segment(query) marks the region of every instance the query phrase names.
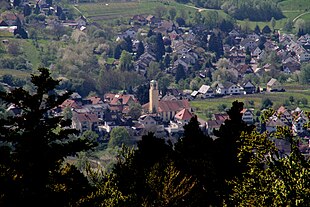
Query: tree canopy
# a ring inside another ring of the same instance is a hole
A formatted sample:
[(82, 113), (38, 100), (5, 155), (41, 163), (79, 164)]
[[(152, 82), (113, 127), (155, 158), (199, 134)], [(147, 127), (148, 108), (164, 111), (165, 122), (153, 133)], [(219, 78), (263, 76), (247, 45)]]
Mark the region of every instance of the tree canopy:
[(35, 92), (31, 93), (21, 88), (16, 88), (11, 93), (4, 92), (0, 92), (0, 97), (8, 106), (12, 104), (21, 110), (21, 113), (14, 116), (10, 116), (5, 119), (0, 119), (0, 166), (1, 170), (0, 177), (0, 202), (1, 206), (18, 206), (22, 205), (41, 206), (67, 206), (76, 202), (91, 188), (87, 180), (74, 166), (63, 163), (66, 157), (71, 156), (80, 151), (90, 149), (91, 143), (73, 136), (77, 131), (66, 127), (71, 123), (59, 116), (51, 116), (52, 109), (60, 105), (63, 101), (69, 97), (69, 92), (59, 96), (54, 89), (59, 84), (59, 80), (54, 80), (50, 75), (48, 69), (40, 68), (38, 75), (32, 75), (31, 80), (35, 88)]

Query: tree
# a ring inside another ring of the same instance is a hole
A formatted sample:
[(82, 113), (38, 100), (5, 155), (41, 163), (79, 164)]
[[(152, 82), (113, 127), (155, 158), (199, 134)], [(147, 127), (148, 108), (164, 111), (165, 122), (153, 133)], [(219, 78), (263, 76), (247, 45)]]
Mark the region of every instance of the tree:
[(158, 197), (159, 193), (156, 189), (155, 185), (157, 185), (158, 190), (162, 191), (166, 182), (161, 185), (155, 181), (159, 179), (162, 181), (166, 174), (163, 173), (167, 165), (170, 161), (169, 157), (172, 151), (172, 146), (166, 144), (164, 139), (160, 139), (153, 136), (153, 134), (149, 134), (142, 137), (142, 140), (137, 143), (137, 149), (133, 151), (125, 148), (118, 158), (118, 161), (113, 170), (114, 176), (114, 180), (123, 196), (131, 198), (119, 206), (148, 206), (152, 203), (155, 203), (155, 206), (160, 206), (156, 203), (160, 202)]
[(120, 45), (118, 43), (114, 49), (114, 53), (113, 51), (114, 57), (115, 59), (119, 59), (122, 53), (122, 49)]
[(184, 19), (185, 18), (178, 17), (177, 16), (176, 21), (178, 24), (178, 25), (182, 27), (183, 25), (184, 27), (186, 23)]
[(25, 17), (31, 15), (32, 10), (29, 4), (25, 4), (24, 8), (23, 13)]
[(196, 184), (191, 192), (184, 202), (182, 206), (217, 206), (219, 201), (217, 198), (217, 183), (214, 165), (213, 161), (214, 159), (214, 146), (213, 141), (210, 137), (205, 135), (201, 130), (197, 117), (194, 116), (187, 125), (184, 126), (184, 134), (175, 145), (175, 152), (177, 157), (176, 162), (176, 166), (184, 173), (192, 176), (196, 180)]
[(137, 119), (141, 116), (142, 110), (142, 106), (138, 103), (133, 103), (135, 104), (131, 104), (129, 107), (129, 110), (128, 115), (131, 116), (132, 119), (137, 120), (139, 120)]
[(47, 4), (51, 6), (52, 6), (53, 2), (53, 0), (46, 0), (46, 4)]
[(132, 53), (132, 41), (130, 36), (126, 36), (128, 37), (124, 37), (125, 42), (126, 44), (125, 48), (122, 49), (124, 49), (130, 53)]
[(122, 71), (128, 71), (132, 70), (133, 66), (132, 61), (132, 55), (130, 53), (125, 50), (123, 50), (120, 57), (119, 62), (120, 62), (119, 65), (119, 69)]
[(285, 24), (284, 25), (283, 29), (288, 32), (291, 32), (293, 28), (293, 24), (292, 20), (288, 18)]
[(147, 79), (150, 80), (156, 79), (156, 78), (158, 74), (159, 73), (161, 72), (160, 68), (160, 64), (157, 62), (151, 61), (149, 65), (149, 67), (147, 67)]
[(22, 24), (19, 18), (17, 18), (16, 21), (16, 29), (14, 31), (14, 35), (20, 35), (21, 38), (26, 39), (28, 38), (28, 35), (24, 28), (23, 29)]
[(216, 54), (216, 58), (218, 59), (223, 56), (224, 52), (223, 51), (223, 47), (222, 40), (219, 34), (217, 34), (217, 35), (213, 33), (214, 34), (211, 34), (209, 41), (209, 51), (214, 52)]
[(38, 3), (37, 2), (34, 10), (34, 14), (38, 14), (36, 15), (40, 14), (40, 7)]
[(169, 12), (170, 18), (173, 22), (176, 16), (177, 12), (175, 7), (173, 7), (169, 9)]
[(139, 41), (139, 42), (136, 55), (136, 59), (137, 59), (143, 54), (145, 49), (144, 46), (143, 42), (141, 41)]
[(155, 12), (155, 16), (161, 19), (166, 13), (167, 11), (165, 7), (161, 6), (157, 6), (154, 11)]
[(262, 33), (266, 34), (270, 34), (272, 32), (269, 26), (267, 25), (262, 29)]
[(301, 70), (299, 74), (299, 82), (302, 84), (306, 84), (310, 83), (310, 65), (309, 63), (307, 64), (302, 65)]
[(83, 132), (80, 138), (83, 140), (86, 140), (91, 142), (96, 143), (99, 136), (97, 133), (91, 130), (86, 130), (88, 131)]
[[(40, 68), (39, 75), (31, 75), (31, 81), (35, 88), (35, 92), (31, 93), (21, 88), (16, 88), (11, 93), (1, 92), (0, 98), (9, 104), (13, 104), (23, 112), (19, 115), (0, 120), (0, 154), (1, 152), (0, 165), (1, 170), (0, 177), (1, 186), (0, 191), (1, 196), (0, 200), (1, 206), (16, 206), (25, 205), (40, 206), (44, 205), (49, 206), (67, 206), (75, 203), (85, 194), (91, 190), (87, 180), (74, 166), (64, 163), (65, 157), (74, 155), (77, 152), (91, 148), (90, 142), (71, 136), (76, 130), (68, 128), (70, 124), (67, 120), (63, 120), (61, 116), (50, 116), (51, 110), (58, 106), (69, 97), (69, 92), (59, 96), (54, 89), (60, 82), (51, 78), (48, 69)], [(77, 192), (73, 189), (81, 189)]]
[(13, 2), (13, 6), (16, 7), (18, 7), (20, 5), (21, 1), (22, 0), (14, 0)]
[(272, 17), (270, 21), (270, 23), (272, 27), (272, 31), (274, 31), (276, 25), (276, 21), (274, 17)]
[(185, 71), (183, 66), (180, 64), (178, 64), (176, 71), (175, 80), (177, 84), (181, 79), (185, 79), (186, 77)]
[(56, 16), (60, 17), (59, 16), (63, 13), (63, 11), (61, 7), (57, 5), (56, 8)]
[(124, 144), (125, 145), (129, 145), (131, 143), (130, 140), (130, 136), (128, 130), (124, 127), (114, 127), (110, 133), (110, 139), (108, 145), (110, 147), (120, 147)]
[[(226, 205), (235, 206), (291, 206), (306, 206), (310, 193), (309, 187), (310, 175), (310, 163), (300, 152), (298, 148), (297, 142), (290, 132), (288, 127), (284, 128), (279, 128), (275, 134), (269, 135), (266, 133), (260, 134), (256, 132), (241, 135), (243, 144), (240, 150), (239, 161), (245, 158), (249, 159), (247, 163), (249, 168), (243, 174), (243, 176), (232, 180), (230, 184), (233, 188), (229, 201)], [(275, 145), (271, 138), (289, 139), (289, 145), (291, 152), (285, 156), (281, 156), (281, 152)]]
[(261, 109), (265, 109), (269, 108), (273, 106), (273, 102), (268, 98), (264, 98), (262, 101), (262, 104)]
[(156, 36), (155, 48), (155, 52), (156, 60), (158, 61), (162, 60), (163, 56), (165, 53), (165, 47), (163, 41), (162, 35), (161, 33), (157, 33)]
[(255, 33), (259, 35), (261, 31), (260, 30), (259, 26), (257, 25), (256, 24), (254, 31)]
[(169, 54), (166, 54), (164, 58), (164, 61), (163, 61), (166, 68), (168, 68), (169, 67), (171, 62), (171, 58)]
[(251, 52), (249, 48), (247, 46), (246, 50), (246, 54), (245, 61), (246, 64), (250, 64), (252, 57), (251, 56)]

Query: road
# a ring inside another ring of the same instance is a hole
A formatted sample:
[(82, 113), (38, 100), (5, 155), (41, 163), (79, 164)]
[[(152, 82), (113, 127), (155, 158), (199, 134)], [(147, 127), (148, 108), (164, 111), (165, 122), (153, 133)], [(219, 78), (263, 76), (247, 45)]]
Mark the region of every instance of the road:
[(310, 11), (306, 12), (305, 12), (299, 15), (292, 20), (294, 22), (299, 18), (302, 16), (310, 13)]

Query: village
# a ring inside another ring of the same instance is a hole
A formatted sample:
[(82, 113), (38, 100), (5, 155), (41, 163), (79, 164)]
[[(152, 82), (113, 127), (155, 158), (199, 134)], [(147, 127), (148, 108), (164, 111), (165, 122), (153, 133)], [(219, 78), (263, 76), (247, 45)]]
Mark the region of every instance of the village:
[[(186, 85), (182, 89), (167, 87), (165, 93), (159, 90), (160, 86), (158, 80), (152, 79), (148, 80), (149, 92), (148, 103), (142, 103), (134, 94), (130, 94), (125, 91), (118, 93), (110, 92), (101, 97), (97, 96), (83, 97), (77, 93), (73, 93), (70, 98), (54, 110), (54, 115), (60, 115), (66, 113), (72, 121), (72, 128), (78, 129), (82, 133), (89, 130), (96, 132), (101, 139), (107, 138), (112, 129), (121, 126), (126, 128), (136, 140), (152, 131), (158, 137), (169, 137), (176, 139), (182, 136), (183, 128), (196, 113), (189, 103), (193, 100), (202, 100), (207, 101), (212, 98), (239, 95), (245, 96), (257, 93), (280, 93), (286, 90), (283, 84), (283, 76), (287, 77), (299, 73), (302, 64), (310, 62), (310, 34), (303, 34), (299, 37), (271, 29), (267, 26), (261, 30), (248, 32), (235, 28), (228, 31), (223, 41), (216, 29), (208, 31), (201, 25), (196, 25), (192, 27), (185, 27), (182, 23), (156, 17), (152, 15), (135, 15), (130, 20), (129, 27), (114, 38), (116, 43), (129, 39), (131, 43), (132, 55), (137, 57), (133, 62), (134, 69), (137, 73), (147, 76), (150, 63), (158, 61), (157, 52), (154, 47), (141, 38), (149, 35), (144, 28), (149, 28), (153, 33), (162, 35), (162, 42), (167, 49), (160, 58), (169, 56), (170, 60), (165, 69), (165, 73), (177, 77), (181, 70), (183, 75), (179, 80), (184, 80), (190, 76), (201, 81)], [(277, 126), (289, 126), (294, 134), (303, 137), (308, 143), (307, 152), (309, 152), (309, 128), (304, 127), (309, 121), (309, 115), (299, 108), (290, 110), (281, 105), (265, 123), (265, 130), (271, 133), (275, 131)], [(42, 16), (56, 14), (59, 19), (45, 18), (38, 22), (44, 27), (64, 27), (85, 32), (90, 24), (83, 15), (73, 20), (69, 20), (63, 16), (69, 16), (69, 11), (56, 5), (38, 4), (32, 6), (38, 8), (38, 13)], [(216, 114), (209, 120), (199, 119), (201, 129), (212, 137), (214, 129), (218, 129), (229, 117), (223, 110), (222, 113)], [(14, 32), (19, 25), (16, 25), (17, 19), (23, 21), (25, 17), (21, 14), (7, 14), (1, 16), (0, 29)], [(242, 119), (247, 123), (261, 127), (261, 123), (257, 122), (258, 119), (250, 108), (245, 108), (242, 112)], [(112, 64), (107, 63), (107, 67), (118, 67), (120, 60), (115, 58)], [(268, 79), (266, 85), (261, 81), (254, 81), (254, 79), (261, 79), (267, 75)], [(143, 46), (143, 52), (140, 56), (136, 55), (142, 42)], [(205, 47), (214, 52), (211, 56), (205, 53)], [(8, 110), (14, 110), (14, 106), (10, 106)], [(205, 60), (218, 60), (211, 63)], [(217, 45), (211, 50), (211, 44)], [(6, 44), (7, 39), (1, 41)], [(277, 57), (271, 61), (270, 57)]]

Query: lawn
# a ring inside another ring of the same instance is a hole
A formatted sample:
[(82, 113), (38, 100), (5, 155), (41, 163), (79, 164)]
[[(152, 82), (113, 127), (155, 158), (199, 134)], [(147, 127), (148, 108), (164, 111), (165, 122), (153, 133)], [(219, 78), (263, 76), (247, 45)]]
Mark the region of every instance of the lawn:
[(31, 71), (27, 72), (29, 71), (25, 71), (10, 69), (0, 69), (0, 77), (4, 75), (12, 75), (12, 76), (24, 79), (30, 77), (30, 75)]
[(306, 11), (307, 9), (310, 10), (310, 1), (308, 0), (286, 0), (278, 3), (279, 7), (283, 10), (281, 11), (292, 11), (296, 10), (301, 11)]
[[(208, 99), (191, 101), (190, 103), (192, 108), (199, 117), (205, 120), (208, 120), (208, 113), (216, 113), (220, 112), (218, 108), (221, 105), (226, 105), (229, 109), (233, 102), (237, 100), (244, 103), (246, 108), (254, 108), (255, 111), (260, 110), (262, 103), (263, 98), (269, 98), (273, 103), (273, 107), (277, 108), (282, 105), (285, 101), (289, 99), (290, 96), (294, 97), (295, 101), (305, 98), (310, 102), (310, 90), (292, 90), (287, 92), (277, 93), (271, 93), (259, 94), (236, 96), (225, 96), (227, 97)], [(297, 106), (303, 109), (303, 110), (310, 111), (310, 105), (304, 106), (295, 103), (287, 107), (294, 110)]]
[(33, 69), (37, 69), (39, 66), (40, 62), (39, 53), (36, 47), (32, 44), (31, 40), (24, 40), (22, 46), (23, 48), (23, 52), (27, 58), (31, 63), (33, 67)]

